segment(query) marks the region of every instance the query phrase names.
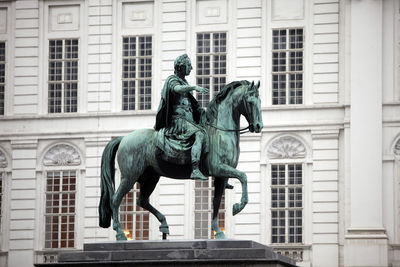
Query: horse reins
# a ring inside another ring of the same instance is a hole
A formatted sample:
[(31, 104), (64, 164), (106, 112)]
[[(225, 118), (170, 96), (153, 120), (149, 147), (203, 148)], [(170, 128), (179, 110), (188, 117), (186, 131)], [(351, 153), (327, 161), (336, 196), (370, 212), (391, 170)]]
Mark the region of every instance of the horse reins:
[[(243, 134), (249, 132), (250, 125), (253, 123), (254, 123), (253, 120), (250, 124), (249, 122), (249, 126), (245, 127), (246, 128), (232, 129), (225, 129), (209, 123), (204, 123), (207, 125), (214, 128), (222, 131), (233, 132), (240, 132), (240, 134)], [(245, 111), (248, 115), (249, 112), (249, 109), (247, 103), (247, 102), (242, 100), (242, 101), (244, 104)], [(250, 116), (251, 118), (253, 117), (251, 116)]]

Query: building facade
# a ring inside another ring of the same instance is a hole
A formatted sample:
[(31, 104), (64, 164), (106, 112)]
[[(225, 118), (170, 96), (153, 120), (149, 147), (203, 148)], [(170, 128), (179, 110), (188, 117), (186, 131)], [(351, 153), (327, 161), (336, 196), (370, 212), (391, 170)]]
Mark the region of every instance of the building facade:
[[(241, 134), (239, 169), (247, 173), (250, 202), (240, 214), (232, 217), (232, 205), (241, 198), (240, 182), (231, 179), (234, 190), (226, 190), (218, 222), (229, 238), (254, 240), (273, 247), (280, 253), (295, 258), (299, 266), (400, 266), (400, 151), (399, 0), (247, 0), (71, 0), (18, 0), (0, 2), (0, 266), (31, 266), (35, 263), (55, 261), (58, 250), (82, 250), (83, 244), (115, 239), (115, 231), (98, 227), (98, 205), (100, 193), (100, 167), (103, 148), (112, 138), (126, 134), (136, 129), (153, 127), (163, 82), (173, 71), (174, 58), (186, 52), (191, 57), (194, 70), (188, 78), (189, 83), (211, 88), (209, 94), (194, 94), (204, 107), (224, 85), (235, 80), (259, 80), (264, 128), (260, 134)], [(166, 215), (172, 239), (213, 238), (210, 226), (213, 189), (212, 182), (184, 181), (162, 178), (150, 199), (153, 205)], [(137, 184), (123, 200), (120, 218), (129, 239), (161, 240), (157, 219), (135, 205), (139, 187)]]

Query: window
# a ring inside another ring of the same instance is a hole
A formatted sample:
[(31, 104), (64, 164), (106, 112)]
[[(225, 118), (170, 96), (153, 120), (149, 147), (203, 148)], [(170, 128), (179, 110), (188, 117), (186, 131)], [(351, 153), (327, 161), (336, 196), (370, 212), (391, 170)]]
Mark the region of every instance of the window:
[(4, 115), (4, 110), (5, 92), (5, 68), (6, 64), (5, 47), (5, 42), (0, 42), (0, 115)]
[(277, 30), (273, 30), (272, 59), (272, 105), (295, 104), (303, 104), (303, 29), (279, 29)]
[(66, 112), (64, 113), (77, 112), (78, 92), (78, 63), (79, 59), (78, 48), (78, 39), (66, 39), (62, 40), (49, 40), (49, 58), (48, 91), (48, 113), (59, 113)]
[(46, 186), (46, 199), (45, 222), (45, 248), (48, 249), (71, 248), (75, 248), (75, 207), (76, 185), (76, 171), (47, 171)]
[(215, 96), (226, 83), (227, 69), (226, 71), (227, 57), (226, 43), (227, 35), (224, 31), (219, 33), (197, 33), (197, 55), (196, 53), (197, 60), (196, 77), (197, 85), (210, 89), (209, 93), (197, 93), (197, 98), (199, 103), (202, 107), (206, 107), (211, 99)]
[(282, 244), (295, 244), (302, 243), (302, 195), (302, 164), (273, 164), (271, 167), (271, 224), (272, 228), (271, 235), (271, 243)]
[(124, 196), (120, 206), (120, 220), (121, 226), (128, 240), (149, 240), (149, 212), (140, 207), (136, 205), (136, 200), (139, 195), (140, 187), (139, 183), (136, 183), (134, 188)]
[(135, 36), (133, 37), (123, 37), (122, 73), (122, 110), (147, 110), (151, 109), (152, 79), (152, 36)]
[[(214, 186), (213, 187), (214, 178), (207, 181), (195, 181), (195, 239), (205, 239), (214, 238), (215, 233), (211, 232), (211, 227), (213, 208)], [(218, 220), (219, 228), (224, 232), (225, 226), (225, 198), (223, 194), (222, 198), (219, 213)]]
[(0, 228), (1, 230), (2, 214), (2, 206), (3, 190), (3, 175), (0, 171)]

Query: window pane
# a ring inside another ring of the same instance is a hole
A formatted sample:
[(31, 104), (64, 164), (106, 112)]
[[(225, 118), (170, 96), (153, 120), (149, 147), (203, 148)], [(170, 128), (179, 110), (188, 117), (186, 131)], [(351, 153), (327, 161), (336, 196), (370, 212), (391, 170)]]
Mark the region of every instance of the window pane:
[(140, 184), (136, 183), (133, 189), (130, 190), (124, 197), (120, 205), (120, 219), (121, 227), (126, 235), (128, 240), (149, 240), (149, 212), (145, 210), (137, 205), (136, 201), (139, 196), (140, 188)]
[[(213, 238), (214, 233), (211, 232), (211, 223), (213, 206), (214, 186), (214, 178), (207, 181), (203, 181), (195, 180), (195, 204), (194, 223), (195, 227), (194, 231), (195, 235), (195, 239), (206, 239)], [(223, 194), (221, 201), (219, 212), (218, 220), (218, 224), (221, 230), (224, 230), (225, 226), (225, 198)]]
[[(278, 30), (273, 30), (272, 37), (272, 105), (295, 104), (303, 104), (303, 29), (280, 29)], [(287, 36), (289, 36), (289, 43), (287, 43)]]
[[(78, 84), (78, 64), (79, 56), (78, 51), (79, 43), (78, 39), (66, 39), (62, 40), (49, 40), (49, 57), (48, 80), (48, 113), (77, 112)], [(70, 81), (75, 81), (74, 83), (70, 83)]]
[(76, 177), (76, 171), (53, 171), (51, 172), (47, 172), (46, 181), (46, 196), (45, 219), (45, 248), (75, 248), (75, 199)]
[(302, 164), (273, 164), (271, 167), (271, 243), (301, 243), (302, 241), (302, 190)]
[(226, 47), (227, 43), (227, 34), (224, 32), (219, 32), (215, 33), (197, 33), (197, 46), (196, 65), (197, 85), (210, 89), (210, 92), (206, 94), (200, 93), (196, 93), (198, 101), (202, 107), (206, 107), (211, 99), (225, 86), (227, 73), (227, 51)]
[(4, 110), (5, 92), (5, 64), (6, 58), (5, 49), (5, 42), (0, 42), (0, 115), (4, 115)]
[[(151, 109), (151, 97), (152, 75), (152, 36), (133, 36), (129, 37), (124, 37), (123, 40), (122, 52), (123, 56), (122, 63), (122, 110), (133, 110), (138, 109), (142, 110), (147, 109)], [(138, 101), (138, 105), (136, 105), (136, 101)]]

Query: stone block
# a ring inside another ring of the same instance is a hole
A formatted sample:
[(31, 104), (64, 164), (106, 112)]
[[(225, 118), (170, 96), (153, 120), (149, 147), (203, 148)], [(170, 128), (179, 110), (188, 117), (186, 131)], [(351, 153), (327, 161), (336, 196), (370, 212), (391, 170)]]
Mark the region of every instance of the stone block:
[(58, 263), (50, 264), (36, 264), (35, 266), (59, 267), (66, 266), (102, 266), (161, 266), (191, 265), (200, 266), (218, 266), (222, 265), (227, 266), (295, 266), (295, 262), (291, 259), (276, 253), (270, 248), (259, 243), (249, 240), (189, 240), (183, 241), (163, 240), (161, 241), (122, 241), (84, 244), (84, 251), (77, 251), (61, 252), (58, 256)]

